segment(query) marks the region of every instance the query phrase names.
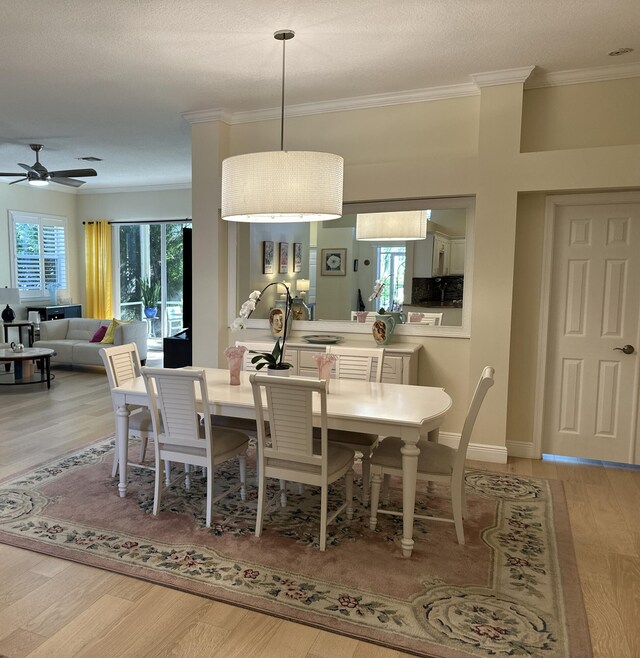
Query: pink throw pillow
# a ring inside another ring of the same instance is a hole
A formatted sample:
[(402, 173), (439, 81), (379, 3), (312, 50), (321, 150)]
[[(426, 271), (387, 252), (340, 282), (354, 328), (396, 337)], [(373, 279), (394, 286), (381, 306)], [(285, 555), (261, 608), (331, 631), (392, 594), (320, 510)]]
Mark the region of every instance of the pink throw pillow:
[(101, 342), (107, 332), (108, 326), (104, 325), (101, 325), (91, 338), (90, 341), (92, 343), (97, 343)]

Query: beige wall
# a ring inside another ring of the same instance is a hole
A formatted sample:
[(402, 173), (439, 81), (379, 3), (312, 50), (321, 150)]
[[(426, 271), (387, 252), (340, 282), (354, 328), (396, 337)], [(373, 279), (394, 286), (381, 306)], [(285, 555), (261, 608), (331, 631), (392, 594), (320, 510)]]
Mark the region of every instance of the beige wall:
[[(8, 211), (13, 210), (67, 217), (68, 261), (68, 275), (69, 289), (64, 295), (69, 296), (74, 303), (84, 303), (84, 248), (82, 226), (78, 219), (75, 194), (56, 191), (53, 185), (44, 189), (35, 188), (27, 185), (11, 185), (0, 183), (0, 286), (11, 286), (9, 251), (9, 226)], [(26, 305), (13, 306), (18, 319), (26, 319)], [(42, 300), (30, 300), (30, 304), (50, 300), (47, 296)]]
[[(640, 188), (639, 78), (526, 91), (518, 84), (483, 88), (481, 96), (287, 119), (285, 147), (333, 151), (345, 157), (345, 201), (476, 195), (473, 306), (470, 339), (429, 337), (401, 337), (401, 342), (421, 342), (419, 383), (444, 385), (455, 401), (444, 427), (444, 431), (460, 432), (468, 399), (483, 364), (496, 366), (496, 385), (489, 394), (473, 441), (504, 447), (506, 440), (530, 442), (532, 433), (544, 200), (548, 193)], [(228, 126), (220, 121), (193, 125), (194, 299), (194, 359), (202, 365), (217, 365), (220, 351), (238, 336), (230, 336), (227, 327), (227, 225), (219, 219), (221, 160), (230, 154), (279, 148), (277, 121)], [(145, 205), (137, 194), (79, 196), (0, 186), (0, 284), (8, 283), (6, 208), (66, 214), (75, 224), (75, 252), (70, 259), (70, 271), (79, 272), (83, 257), (80, 220), (101, 217), (151, 217), (146, 208), (167, 209), (169, 216), (189, 216), (184, 199), (173, 206), (159, 193)], [(265, 336), (255, 331), (246, 333), (246, 338)]]
[[(0, 183), (0, 285), (10, 285), (9, 243), (8, 210), (14, 210), (63, 216), (68, 218), (68, 271), (70, 286), (69, 293), (72, 302), (85, 304), (85, 282), (84, 229), (82, 221), (101, 219), (118, 220), (191, 218), (191, 189), (164, 190), (144, 192), (87, 194), (83, 195), (58, 191), (53, 187), (41, 189), (21, 185), (11, 186)], [(26, 305), (15, 308), (19, 318), (26, 318)], [(48, 302), (48, 297), (41, 300)]]
[(522, 152), (547, 151), (640, 143), (640, 122), (637, 117), (640, 106), (640, 78), (629, 79), (528, 90), (524, 95), (522, 142)]
[(175, 219), (191, 218), (191, 188), (184, 189), (144, 191), (136, 192), (122, 192), (91, 194), (82, 194), (77, 196), (78, 215), (82, 221), (103, 219), (116, 220)]
[[(345, 201), (476, 195), (473, 302), (470, 339), (422, 337), (419, 383), (444, 385), (456, 402), (443, 430), (460, 432), (468, 399), (483, 365), (490, 364), (496, 368), (496, 384), (489, 395), (473, 441), (504, 447), (507, 440), (531, 441), (532, 395), (535, 385), (535, 358), (541, 253), (540, 211), (546, 193), (563, 190), (628, 189), (640, 185), (640, 147), (637, 143), (637, 79), (577, 86), (590, 89), (549, 88), (524, 93), (521, 83), (483, 88), (477, 97), (287, 119), (286, 148), (334, 151), (345, 158)], [(218, 159), (239, 153), (279, 148), (277, 121), (230, 126), (227, 148), (217, 152)], [(589, 121), (577, 129), (567, 124), (581, 111), (584, 97), (589, 97)], [(194, 137), (219, 131), (221, 124), (214, 122), (194, 127)], [(226, 326), (226, 308), (219, 306), (217, 321), (220, 337)], [(635, 107), (623, 111), (611, 99), (612, 93)], [(217, 359), (213, 346), (201, 355), (210, 363)], [(195, 331), (207, 328), (195, 315)], [(194, 173), (206, 164), (194, 158)], [(569, 142), (560, 138), (568, 132), (575, 133)], [(194, 208), (199, 191), (194, 187)], [(622, 120), (624, 128), (611, 125)]]

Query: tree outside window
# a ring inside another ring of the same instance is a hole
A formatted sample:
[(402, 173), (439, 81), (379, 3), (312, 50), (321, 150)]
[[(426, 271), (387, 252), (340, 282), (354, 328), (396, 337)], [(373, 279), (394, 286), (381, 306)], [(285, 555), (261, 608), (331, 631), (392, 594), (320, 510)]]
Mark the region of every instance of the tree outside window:
[(406, 262), (406, 248), (402, 245), (388, 246), (378, 246), (377, 251), (378, 260), (377, 269), (378, 274), (377, 278), (385, 283), (384, 287), (380, 295), (376, 300), (376, 310), (383, 308), (389, 311), (399, 310), (404, 302), (404, 285)]

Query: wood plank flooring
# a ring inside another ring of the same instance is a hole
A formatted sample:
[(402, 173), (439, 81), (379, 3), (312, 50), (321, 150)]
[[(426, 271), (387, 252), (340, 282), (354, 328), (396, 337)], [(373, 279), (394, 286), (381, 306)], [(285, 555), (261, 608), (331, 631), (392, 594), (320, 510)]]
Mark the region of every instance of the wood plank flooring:
[[(232, 657), (325, 658), (395, 658), (406, 655), (377, 646), (104, 571), (0, 544), (0, 658), (90, 656), (94, 658), (125, 656)], [(470, 461), (469, 466), (563, 480), (566, 490), (583, 594), (596, 658), (639, 658), (640, 634), (637, 629), (640, 606), (640, 470), (610, 467), (512, 458), (503, 466)], [(55, 368), (56, 379), (49, 392), (45, 387), (1, 387), (0, 392), (0, 478), (10, 475), (105, 436), (114, 429), (113, 413), (105, 373), (99, 369), (71, 370)]]

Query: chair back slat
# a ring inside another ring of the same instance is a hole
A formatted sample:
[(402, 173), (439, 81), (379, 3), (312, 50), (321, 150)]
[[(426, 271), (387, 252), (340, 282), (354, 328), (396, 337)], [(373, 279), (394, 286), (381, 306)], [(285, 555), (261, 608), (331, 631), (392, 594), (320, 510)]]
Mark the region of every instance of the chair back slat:
[(110, 387), (113, 388), (124, 385), (139, 376), (141, 365), (138, 351), (135, 343), (102, 348), (99, 350), (107, 375)]
[(142, 371), (149, 396), (154, 429), (160, 448), (165, 444), (169, 444), (205, 448), (205, 441), (210, 445), (211, 435), (210, 415), (204, 414), (204, 432), (197, 410), (196, 390), (199, 391), (203, 410), (208, 408), (205, 370), (183, 370), (143, 367)]
[[(277, 377), (255, 373), (250, 378), (253, 389), (257, 420), (258, 436), (258, 447), (261, 459), (265, 456), (282, 461), (314, 464), (326, 470), (327, 456), (326, 382), (321, 380), (300, 378)], [(315, 391), (320, 394), (321, 447), (319, 453), (314, 454), (313, 443), (313, 397)], [(265, 391), (266, 405), (268, 409), (270, 448), (266, 449), (267, 439), (265, 428), (265, 409), (263, 405), (262, 390)]]
[(483, 370), (482, 374), (475, 389), (468, 411), (463, 428), (458, 449), (455, 460), (455, 466), (459, 466), (460, 462), (464, 465), (467, 450), (475, 423), (477, 417), (487, 392), (494, 384), (494, 367), (487, 366)]
[(269, 412), (271, 439), (273, 450), (309, 456), (313, 453), (312, 444), (312, 390), (306, 389), (299, 389), (293, 386), (268, 386), (267, 391), (267, 405)]
[(336, 355), (336, 363), (334, 369), (335, 379), (347, 379), (380, 382), (382, 379), (382, 375), (384, 363), (384, 348), (358, 348), (334, 346), (332, 345), (327, 347), (327, 352)]

